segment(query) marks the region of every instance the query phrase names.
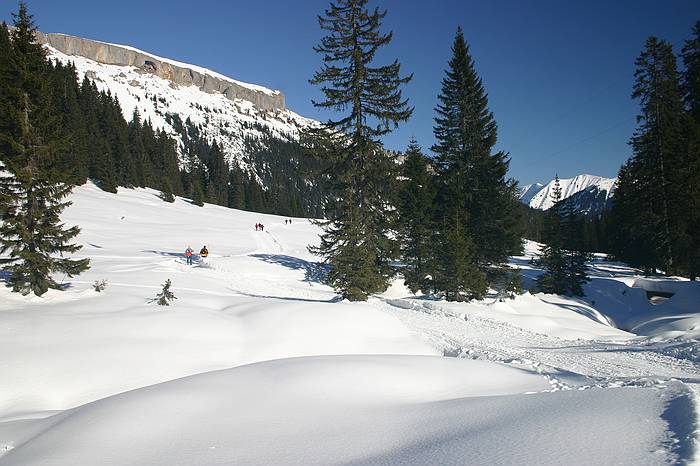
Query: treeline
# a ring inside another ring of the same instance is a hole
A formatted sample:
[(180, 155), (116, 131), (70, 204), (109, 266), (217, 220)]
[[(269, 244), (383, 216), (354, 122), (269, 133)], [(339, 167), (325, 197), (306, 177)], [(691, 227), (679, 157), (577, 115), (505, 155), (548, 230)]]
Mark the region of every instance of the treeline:
[(634, 154), (620, 169), (611, 217), (609, 245), (611, 252), (618, 258), (650, 273), (660, 270), (667, 274), (679, 274), (695, 279), (700, 273), (700, 20), (694, 26), (691, 39), (685, 42), (681, 52), (682, 68), (678, 70), (678, 60), (670, 43), (655, 37), (648, 38), (645, 48), (636, 61), (635, 83), (632, 96), (639, 101), (641, 109), (636, 130), (630, 142)]
[[(571, 238), (576, 242), (581, 241), (585, 249), (591, 252), (596, 252), (607, 253), (611, 252), (609, 236), (610, 234), (610, 210), (606, 209), (599, 214), (587, 215), (577, 214), (577, 220), (580, 224), (580, 232), (576, 238)], [(536, 209), (522, 203), (519, 207), (523, 221), (523, 238), (540, 243), (544, 242), (544, 234), (547, 211)], [(565, 198), (562, 202), (569, 210), (569, 204)], [(566, 237), (564, 241), (569, 241)]]

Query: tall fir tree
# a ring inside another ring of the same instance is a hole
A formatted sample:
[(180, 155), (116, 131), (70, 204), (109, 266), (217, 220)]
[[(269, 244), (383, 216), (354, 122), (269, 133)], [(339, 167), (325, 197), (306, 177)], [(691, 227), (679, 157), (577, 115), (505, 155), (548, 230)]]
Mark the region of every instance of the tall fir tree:
[(397, 208), (399, 215), (398, 238), (401, 245), (401, 253), (404, 266), (403, 273), (406, 286), (414, 293), (420, 290), (426, 293), (432, 291), (433, 286), (429, 277), (434, 276), (435, 261), (433, 256), (434, 250), (432, 243), (435, 237), (434, 210), (433, 206), (435, 194), (435, 190), (429, 162), (415, 139), (412, 139), (405, 154), (402, 166), (398, 193)]
[(330, 158), (329, 169), (325, 174), (331, 182), (331, 203), (328, 207), (329, 219), (320, 223), (324, 230), (319, 247), (311, 248), (312, 252), (321, 255), (332, 268), (328, 280), (342, 296), (350, 300), (366, 300), (369, 294), (384, 291), (394, 271), (390, 263), (397, 255), (397, 245), (391, 234), (394, 212), (390, 204), (396, 171), (394, 160), (383, 148), (379, 139), (411, 116), (413, 110), (402, 96), (401, 86), (409, 81), (413, 76), (401, 77), (399, 61), (383, 66), (374, 66), (375, 57), (380, 48), (389, 44), (392, 39), (392, 33), (385, 34), (380, 31), (381, 23), (387, 12), (376, 9), (370, 13), (367, 8), (367, 0), (337, 0), (319, 19), (320, 28), (329, 32), (314, 49), (323, 56), (323, 65), (310, 82), (320, 86), (325, 99), (314, 103), (317, 107), (346, 111), (338, 120), (329, 120), (324, 126), (325, 131), (334, 134), (335, 140)]
[(688, 250), (686, 255), (688, 275), (692, 281), (700, 277), (700, 20), (694, 26), (691, 39), (685, 42), (682, 52), (682, 57), (684, 68), (681, 77), (681, 87), (686, 107), (687, 115), (685, 130), (685, 149), (683, 155), (685, 169), (684, 188), (687, 197), (686, 220), (688, 239)]
[[(643, 242), (613, 251), (623, 260), (652, 271), (658, 267), (667, 273), (679, 273), (684, 267), (685, 258), (691, 241), (687, 229), (687, 184), (684, 180), (688, 168), (684, 161), (684, 124), (685, 120), (676, 64), (676, 58), (669, 43), (651, 36), (646, 42), (645, 48), (636, 61), (635, 82), (632, 97), (640, 102), (641, 112), (637, 119), (638, 127), (630, 141), (634, 154), (621, 172), (616, 197), (620, 196), (626, 201), (613, 207), (613, 222), (618, 237), (627, 240), (639, 240)], [(642, 252), (638, 257), (630, 257), (625, 254), (630, 251)]]
[(6, 268), (12, 273), (7, 283), (14, 291), (26, 294), (32, 292), (40, 297), (50, 288), (60, 288), (52, 277), (52, 273), (63, 273), (72, 276), (88, 269), (88, 259), (73, 260), (63, 256), (77, 251), (81, 246), (69, 243), (80, 231), (78, 227), (65, 228), (60, 219), (60, 212), (71, 203), (63, 201), (72, 188), (56, 180), (54, 163), (67, 148), (66, 138), (61, 134), (60, 120), (52, 111), (52, 97), (45, 73), (52, 68), (46, 61), (43, 49), (35, 40), (36, 26), (22, 1), (15, 17), (10, 56), (14, 56), (18, 77), (15, 88), (5, 95), (19, 96), (17, 107), (5, 122), (12, 128), (3, 137), (2, 169), (7, 169), (0, 178), (0, 210), (2, 217), (0, 228), (0, 253), (8, 253), (11, 265)]
[[(458, 218), (462, 223), (458, 229), (470, 238), (459, 241), (473, 243), (473, 254), (471, 259), (482, 274), (495, 266), (500, 266), (507, 260), (508, 256), (522, 250), (520, 210), (515, 195), (516, 185), (514, 181), (506, 178), (509, 162), (508, 154), (502, 152), (492, 153), (497, 137), (497, 125), (488, 107), (488, 98), (481, 79), (476, 73), (475, 65), (460, 27), (452, 46), (452, 57), (448, 64), (437, 106), (434, 131), (436, 143), (431, 149), (437, 154), (436, 163), (439, 193), (437, 202), (442, 216), (441, 222), (448, 224)], [(440, 244), (440, 249), (455, 251), (459, 249)], [(480, 297), (484, 294), (471, 292), (471, 296)], [(444, 240), (455, 237), (449, 234)]]

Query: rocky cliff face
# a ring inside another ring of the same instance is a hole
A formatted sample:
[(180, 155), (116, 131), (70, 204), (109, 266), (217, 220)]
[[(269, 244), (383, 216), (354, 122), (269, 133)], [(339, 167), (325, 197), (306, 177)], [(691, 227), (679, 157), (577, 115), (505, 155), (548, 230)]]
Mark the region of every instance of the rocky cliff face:
[(240, 83), (204, 69), (185, 66), (180, 66), (172, 61), (159, 58), (134, 49), (63, 34), (51, 34), (38, 33), (37, 38), (40, 43), (48, 45), (67, 55), (84, 57), (97, 62), (111, 65), (128, 66), (133, 66), (145, 73), (150, 73), (172, 82), (177, 85), (188, 86), (195, 85), (205, 92), (210, 93), (221, 93), (231, 100), (238, 99), (246, 100), (263, 110), (285, 110), (284, 95), (278, 91), (273, 91), (257, 86)]

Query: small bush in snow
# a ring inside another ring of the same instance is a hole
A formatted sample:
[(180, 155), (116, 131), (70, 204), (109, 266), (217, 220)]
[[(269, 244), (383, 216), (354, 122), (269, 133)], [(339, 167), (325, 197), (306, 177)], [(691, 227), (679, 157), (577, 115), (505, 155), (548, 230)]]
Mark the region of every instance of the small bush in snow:
[(524, 292), (524, 288), (521, 276), (518, 271), (515, 271), (510, 274), (506, 283), (505, 289), (508, 299), (515, 299), (516, 295), (522, 294)]
[(107, 285), (107, 281), (105, 280), (96, 280), (93, 285), (93, 289), (97, 292), (101, 292), (105, 290)]
[(162, 291), (153, 298), (149, 300), (149, 303), (156, 303), (162, 306), (166, 306), (170, 305), (170, 301), (177, 299), (174, 294), (170, 290), (171, 285), (171, 280), (167, 279), (163, 286)]

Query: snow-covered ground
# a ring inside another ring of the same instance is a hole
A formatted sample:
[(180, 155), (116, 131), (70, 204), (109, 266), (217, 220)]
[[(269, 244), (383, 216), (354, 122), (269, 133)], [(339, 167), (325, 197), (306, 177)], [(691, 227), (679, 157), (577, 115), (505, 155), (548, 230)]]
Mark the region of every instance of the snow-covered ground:
[[(340, 464), (690, 464), (698, 461), (698, 404), (700, 400), (700, 287), (684, 280), (644, 279), (625, 265), (596, 260), (585, 300), (529, 293), (501, 303), (493, 297), (474, 303), (450, 303), (411, 295), (400, 282), (365, 303), (340, 302), (322, 280), (325, 270), (305, 248), (318, 240), (318, 228), (303, 218), (285, 225), (284, 218), (211, 206), (197, 207), (180, 198), (173, 204), (162, 203), (154, 190), (121, 190), (114, 196), (89, 184), (76, 189), (64, 220), (81, 226), (82, 254), (91, 258), (91, 270), (74, 279), (65, 279), (66, 292), (51, 291), (42, 298), (19, 296), (0, 286), (0, 465)], [(177, 299), (169, 308), (146, 303), (169, 277)], [(539, 272), (529, 263), (536, 245), (528, 243), (525, 256), (512, 258), (528, 285)], [(210, 258), (187, 267), (180, 255), (189, 244), (196, 250), (206, 243)], [(91, 283), (104, 279), (109, 283), (103, 293), (93, 291)], [(265, 232), (254, 231), (255, 222), (265, 223)]]

